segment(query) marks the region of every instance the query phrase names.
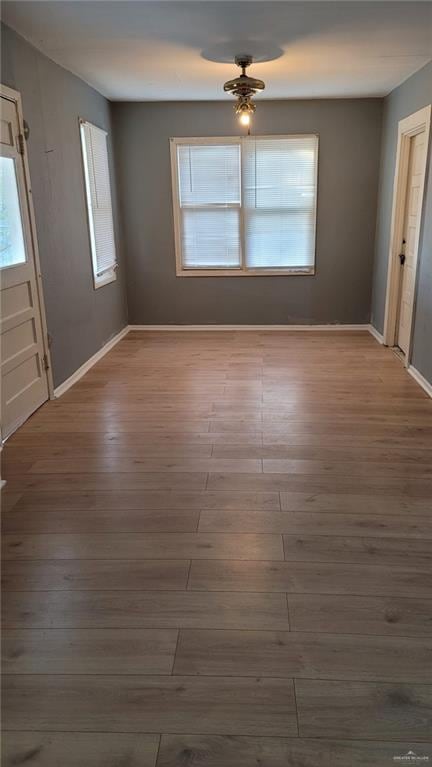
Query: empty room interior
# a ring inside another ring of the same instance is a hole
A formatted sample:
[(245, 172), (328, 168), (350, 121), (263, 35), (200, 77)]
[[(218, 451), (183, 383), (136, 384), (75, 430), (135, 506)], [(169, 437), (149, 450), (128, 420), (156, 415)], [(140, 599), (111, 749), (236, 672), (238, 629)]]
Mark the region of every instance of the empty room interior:
[(385, 767), (432, 764), (432, 168), (431, 156), (432, 2), (402, 1), (4, 0), (1, 10), (0, 268), (2, 577), (2, 767)]

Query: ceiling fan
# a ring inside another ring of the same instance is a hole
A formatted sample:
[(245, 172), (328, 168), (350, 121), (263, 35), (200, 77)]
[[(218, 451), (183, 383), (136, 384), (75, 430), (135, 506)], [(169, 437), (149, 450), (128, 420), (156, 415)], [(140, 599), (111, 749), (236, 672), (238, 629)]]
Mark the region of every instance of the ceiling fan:
[(241, 69), (241, 75), (233, 79), (227, 81), (224, 85), (224, 91), (232, 94), (238, 98), (235, 106), (235, 110), (241, 124), (249, 127), (251, 118), (256, 109), (256, 105), (252, 101), (252, 97), (259, 91), (264, 90), (265, 84), (262, 80), (251, 77), (246, 74), (246, 70), (253, 62), (252, 56), (248, 55), (240, 55), (235, 57), (235, 62)]

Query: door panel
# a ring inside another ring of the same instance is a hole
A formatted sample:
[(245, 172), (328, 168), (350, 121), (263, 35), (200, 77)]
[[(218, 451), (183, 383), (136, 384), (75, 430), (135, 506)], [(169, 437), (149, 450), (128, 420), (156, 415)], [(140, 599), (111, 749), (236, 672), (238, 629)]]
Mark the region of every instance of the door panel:
[(34, 252), (30, 224), (27, 195), (22, 157), (18, 150), (19, 126), (16, 103), (2, 96), (1, 101), (2, 114), (0, 124), (0, 314), (1, 368), (1, 432), (3, 440), (8, 435), (48, 398), (48, 385), (46, 372), (44, 368), (44, 352), (39, 299), (36, 280)]
[(405, 261), (401, 269), (401, 277), (397, 337), (396, 343), (402, 351), (406, 354), (409, 347), (412, 316), (415, 292), (416, 246), (421, 213), (419, 204), (424, 154), (426, 150), (425, 139), (425, 132), (423, 131), (410, 139), (410, 148), (405, 209), (404, 230), (403, 237), (405, 241)]

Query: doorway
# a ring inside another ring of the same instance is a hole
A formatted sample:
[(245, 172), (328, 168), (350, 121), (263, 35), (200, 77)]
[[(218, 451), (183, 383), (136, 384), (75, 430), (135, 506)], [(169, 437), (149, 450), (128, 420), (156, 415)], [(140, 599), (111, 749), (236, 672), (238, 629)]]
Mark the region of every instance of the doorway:
[(20, 97), (18, 93), (4, 86), (0, 86), (1, 107), (0, 164), (0, 285), (1, 401), (1, 439), (5, 439), (23, 423), (50, 396), (49, 360), (38, 256), (26, 152)]
[(421, 225), (425, 176), (427, 161), (430, 125), (431, 107), (428, 106), (399, 122), (396, 166), (394, 186), (391, 234), (384, 331), (384, 344), (393, 347), (403, 360), (406, 367), (410, 364), (411, 341), (416, 291), (416, 276)]

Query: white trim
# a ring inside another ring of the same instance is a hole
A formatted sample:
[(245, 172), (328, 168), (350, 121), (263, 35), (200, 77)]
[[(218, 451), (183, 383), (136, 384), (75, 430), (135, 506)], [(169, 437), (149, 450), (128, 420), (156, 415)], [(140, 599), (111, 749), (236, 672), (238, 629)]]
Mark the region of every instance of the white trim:
[(110, 340), (105, 345), (80, 367), (67, 379), (64, 382), (54, 389), (54, 394), (55, 398), (59, 398), (80, 379), (109, 351), (129, 332), (129, 326), (126, 326)]
[[(0, 477), (0, 490), (6, 485), (7, 481), (5, 479), (1, 479)], [(3, 443), (1, 440), (1, 434), (0, 437), (0, 453), (2, 452), (3, 448)]]
[(204, 141), (207, 145), (236, 144), (242, 140), (253, 141), (257, 138), (265, 140), (273, 140), (291, 138), (297, 139), (307, 137), (314, 137), (319, 138), (319, 133), (311, 131), (311, 132), (280, 134), (264, 134), (228, 136), (213, 136), (209, 137), (205, 136), (197, 137), (172, 137), (168, 140), (176, 144), (197, 145), (202, 145)]
[(89, 127), (98, 131), (107, 137), (109, 135), (107, 131), (99, 126), (89, 121), (84, 118), (79, 117), (79, 122), (80, 124), (89, 126)]
[(152, 332), (194, 332), (199, 331), (204, 332), (211, 331), (258, 331), (271, 332), (276, 331), (295, 332), (299, 331), (312, 332), (325, 332), (329, 331), (344, 332), (369, 332), (376, 337), (377, 332), (373, 326), (366, 324), (335, 324), (313, 325), (230, 325), (129, 325), (125, 327), (88, 360), (64, 382), (54, 389), (54, 398), (59, 398), (80, 379), (123, 338), (131, 331)]
[[(406, 190), (410, 148), (410, 139), (421, 132), (425, 133), (425, 151), (419, 195), (419, 204), (420, 220), (417, 228), (415, 248), (415, 272), (417, 268), (420, 239), (421, 224), (423, 213), (425, 178), (427, 164), (431, 115), (431, 104), (400, 121), (398, 125), (398, 138), (393, 193), (387, 279), (384, 330), (383, 336), (385, 345), (392, 347), (396, 344), (398, 302), (400, 282), (399, 254), (402, 240), (405, 214)], [(410, 343), (405, 355), (405, 367), (409, 367), (412, 342), (412, 333), (414, 314), (415, 295), (414, 294), (411, 315), (411, 323)]]
[[(88, 121), (80, 117), (78, 118), (79, 124), (82, 164), (82, 168), (84, 180), (84, 194), (85, 198), (89, 239), (93, 276), (93, 284), (95, 291), (117, 280), (117, 276), (116, 271), (118, 266), (117, 257), (117, 246), (114, 225), (114, 219), (112, 205), (111, 178), (109, 162), (108, 132)], [(98, 272), (97, 246), (94, 225), (94, 212), (91, 195), (91, 186), (89, 174), (89, 164), (88, 149), (85, 131), (86, 127), (91, 133), (92, 129), (105, 137), (104, 148), (106, 155), (108, 170), (108, 184), (114, 254), (114, 262), (102, 272)]]
[(371, 324), (369, 324), (368, 329), (370, 333), (380, 344), (384, 344), (384, 338), (382, 334)]
[[(45, 371), (47, 380), (49, 398), (52, 399), (54, 395), (54, 389), (52, 369), (46, 316), (41, 267), (39, 253), (36, 222), (33, 201), (27, 145), (27, 141), (24, 139), (24, 153), (21, 155), (26, 189), (27, 207), (29, 216), (35, 268), (36, 284), (39, 309), (42, 331), (42, 340), (44, 353), (48, 362), (48, 370)], [(20, 134), (24, 136), (24, 124), (22, 100), (20, 92), (0, 83), (0, 96), (5, 98), (15, 103), (19, 127)]]
[(407, 369), (408, 372), (430, 397), (432, 397), (432, 385), (413, 365), (409, 365)]
[(197, 269), (185, 268), (175, 272), (177, 277), (198, 277), (202, 278), (211, 277), (249, 277), (282, 276), (294, 276), (301, 275), (306, 276), (315, 275), (316, 272), (315, 267), (291, 267), (283, 269), (243, 269), (239, 267), (228, 269), (209, 269), (205, 268)]
[(152, 325), (129, 325), (129, 331), (144, 331), (148, 332), (159, 331), (183, 332), (206, 331), (313, 331), (360, 331), (367, 332), (371, 326), (367, 324), (350, 325), (338, 324), (312, 325), (295, 325), (291, 324), (283, 325), (234, 325), (226, 324), (218, 325), (214, 324), (204, 325)]
[(258, 331), (271, 332), (275, 331), (296, 332), (300, 331), (311, 332), (325, 332), (329, 331), (344, 332), (369, 332), (376, 337), (377, 332), (373, 326), (366, 324), (335, 324), (313, 325), (225, 325), (128, 325), (109, 341), (74, 373), (54, 390), (55, 399), (60, 397), (79, 380), (107, 353), (123, 338), (131, 331), (154, 332), (194, 332), (199, 331), (204, 332), (211, 331)]

